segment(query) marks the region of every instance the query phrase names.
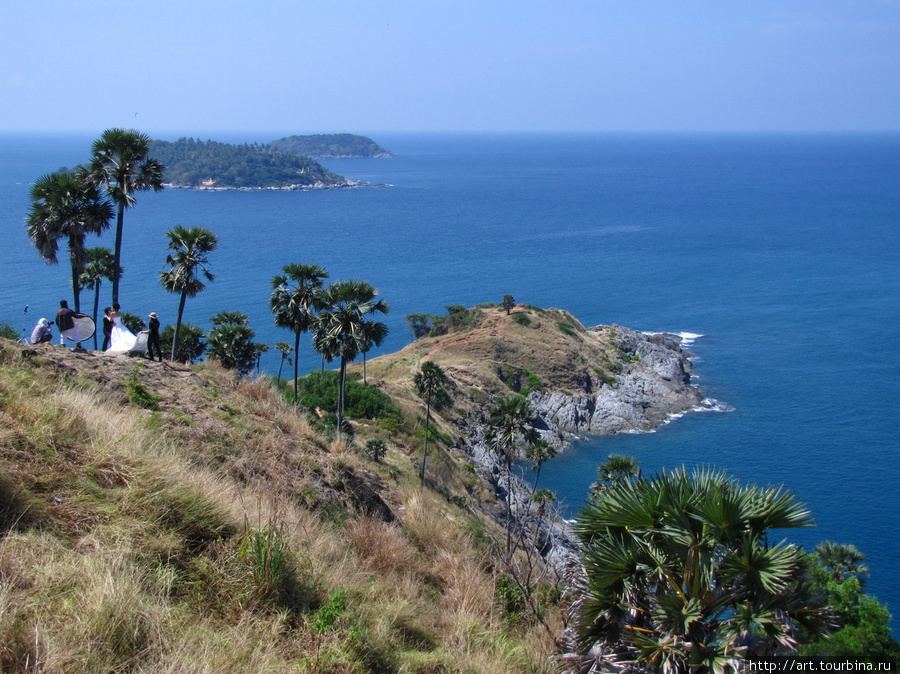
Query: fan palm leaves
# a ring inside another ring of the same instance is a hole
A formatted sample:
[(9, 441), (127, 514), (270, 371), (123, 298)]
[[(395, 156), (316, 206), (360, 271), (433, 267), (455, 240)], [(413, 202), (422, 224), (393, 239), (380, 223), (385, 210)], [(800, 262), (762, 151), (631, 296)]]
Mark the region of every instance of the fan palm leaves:
[[(329, 360), (340, 356), (339, 390), (337, 416), (337, 434), (340, 439), (345, 401), (346, 368), (360, 353), (364, 344), (365, 325), (372, 321), (367, 317), (376, 313), (387, 313), (390, 309), (384, 300), (378, 299), (378, 290), (368, 282), (356, 280), (334, 282), (322, 292), (323, 307), (317, 320), (315, 342), (317, 349)], [(388, 329), (384, 326), (378, 329), (386, 335)]]
[(118, 303), (119, 285), (121, 274), (121, 248), (125, 210), (134, 206), (136, 193), (149, 190), (160, 191), (163, 187), (163, 166), (157, 161), (148, 157), (151, 145), (151, 137), (133, 130), (114, 128), (105, 131), (92, 147), (92, 156), (87, 169), (89, 177), (97, 187), (103, 187), (116, 206), (115, 267), (116, 272), (112, 281), (112, 304)]
[(41, 257), (50, 264), (58, 264), (59, 239), (66, 239), (71, 266), (75, 311), (80, 312), (81, 273), (86, 261), (85, 238), (87, 234), (100, 234), (108, 225), (113, 213), (111, 204), (103, 198), (99, 191), (80, 174), (61, 172), (42, 176), (33, 186), (30, 193), (32, 204), (26, 219), (28, 235)]
[(414, 376), (414, 386), (419, 396), (426, 401), (426, 414), (423, 459), (420, 474), (420, 481), (423, 487), (426, 469), (431, 407), (435, 397), (445, 390), (449, 380), (442, 368), (432, 361), (425, 361), (418, 372)]
[(820, 564), (828, 571), (834, 580), (843, 580), (848, 577), (853, 576), (866, 577), (869, 572), (868, 568), (864, 563), (867, 557), (852, 544), (840, 544), (829, 540), (819, 542), (815, 548), (814, 553)]
[(699, 665), (719, 670), (743, 657), (790, 653), (794, 647), (798, 624), (814, 631), (824, 629), (823, 613), (805, 577), (805, 567), (800, 549), (786, 542), (771, 544), (769, 529), (811, 526), (809, 510), (783, 489), (741, 485), (719, 470), (705, 468), (689, 473), (683, 468), (655, 476), (652, 480), (623, 481), (615, 487), (599, 493), (579, 514), (575, 529), (584, 546), (583, 560), (587, 574), (587, 596), (581, 613), (580, 636), (585, 645), (600, 641), (654, 670), (684, 671)]
[(169, 240), (167, 247), (172, 252), (167, 255), (166, 263), (170, 268), (160, 272), (161, 285), (168, 291), (179, 294), (180, 297), (171, 347), (171, 359), (174, 361), (181, 332), (180, 328), (187, 297), (194, 297), (205, 288), (204, 280), (211, 282), (215, 278), (208, 268), (208, 253), (216, 249), (218, 241), (214, 233), (207, 229), (199, 227), (188, 228), (179, 225), (166, 232), (166, 236)]
[[(294, 402), (298, 401), (298, 360), (300, 335), (314, 327), (316, 313), (322, 305), (321, 296), (321, 288), (329, 273), (323, 268), (314, 264), (289, 264), (282, 268), (282, 274), (275, 275), (272, 280), (272, 292), (270, 296), (270, 308), (274, 316), (275, 325), (292, 331), (295, 337), (294, 346)], [(282, 365), (285, 357), (283, 349)]]
[(490, 409), (485, 434), (485, 440), (490, 448), (500, 457), (504, 464), (506, 476), (507, 538), (507, 554), (511, 548), (511, 530), (512, 526), (511, 503), (511, 493), (512, 489), (511, 466), (516, 456), (517, 447), (521, 445), (530, 446), (535, 444), (539, 438), (534, 428), (536, 420), (533, 416), (530, 402), (522, 396), (513, 395), (497, 400)]
[[(114, 256), (113, 252), (103, 247), (93, 247), (85, 250), (85, 257), (86, 261), (80, 277), (82, 288), (94, 290), (93, 320), (96, 324), (99, 307), (99, 301), (100, 291), (103, 279), (112, 280), (115, 273)], [(94, 348), (97, 349), (97, 330), (94, 334)]]

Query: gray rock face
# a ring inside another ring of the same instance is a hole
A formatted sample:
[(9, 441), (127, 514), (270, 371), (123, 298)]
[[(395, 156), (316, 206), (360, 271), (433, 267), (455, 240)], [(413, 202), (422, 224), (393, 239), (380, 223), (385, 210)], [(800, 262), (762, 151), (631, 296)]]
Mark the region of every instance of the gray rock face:
[[(647, 335), (621, 326), (614, 326), (618, 346), (627, 359), (614, 383), (604, 383), (592, 394), (573, 395), (557, 391), (534, 392), (529, 395), (533, 410), (539, 421), (538, 432), (558, 448), (565, 448), (572, 433), (606, 435), (624, 432), (649, 431), (665, 422), (671, 416), (701, 406), (701, 393), (690, 384), (691, 365), (676, 336), (664, 334)], [(508, 478), (503, 461), (484, 442), (485, 418), (483, 411), (471, 415), (460, 422), (460, 437), (464, 438), (462, 447), (482, 475), (493, 487), (498, 503), (492, 514), (495, 520), (507, 527), (511, 527), (552, 567), (567, 586), (576, 582), (581, 570), (577, 555), (577, 544), (566, 522), (554, 512), (539, 512), (530, 498), (531, 490), (515, 470)], [(509, 493), (513, 521), (508, 523), (503, 506)]]
[(603, 384), (594, 395), (569, 395), (559, 392), (533, 392), (529, 397), (534, 411), (550, 429), (574, 433), (606, 435), (629, 431), (649, 431), (663, 423), (672, 415), (697, 407), (701, 402), (700, 392), (690, 384), (691, 363), (680, 347), (677, 337), (669, 335), (647, 335), (615, 325), (616, 335), (621, 349), (632, 361), (624, 365), (614, 384)]

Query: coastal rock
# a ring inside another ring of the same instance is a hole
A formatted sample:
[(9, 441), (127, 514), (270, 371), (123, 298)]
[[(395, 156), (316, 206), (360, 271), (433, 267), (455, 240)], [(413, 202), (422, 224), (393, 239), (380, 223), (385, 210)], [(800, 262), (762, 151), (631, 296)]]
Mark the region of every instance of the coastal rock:
[(700, 406), (701, 394), (690, 383), (691, 363), (681, 347), (677, 336), (664, 334), (647, 335), (621, 326), (614, 326), (620, 349), (626, 356), (628, 361), (614, 383), (604, 383), (593, 395), (581, 394), (569, 394), (557, 391), (536, 391), (529, 395), (533, 409), (549, 428), (561, 431), (599, 435), (652, 430), (674, 415)]

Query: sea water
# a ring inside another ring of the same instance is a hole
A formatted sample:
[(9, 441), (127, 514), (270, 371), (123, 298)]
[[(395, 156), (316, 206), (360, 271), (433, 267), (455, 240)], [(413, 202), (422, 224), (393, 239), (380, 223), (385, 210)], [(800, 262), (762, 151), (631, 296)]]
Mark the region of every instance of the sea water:
[[(900, 617), (900, 593), (894, 568), (900, 552), (896, 423), (900, 390), (900, 135), (376, 135), (375, 140), (399, 156), (389, 160), (327, 160), (326, 167), (347, 177), (386, 186), (324, 191), (205, 192), (177, 190), (139, 194), (136, 207), (125, 214), (123, 310), (144, 315), (157, 310), (164, 325), (173, 321), (178, 299), (162, 290), (157, 279), (166, 257), (164, 232), (177, 224), (213, 229), (221, 242), (209, 261), (217, 279), (186, 305), (185, 320), (209, 329), (209, 317), (223, 309), (247, 313), (260, 341), (270, 345), (261, 367), (271, 373), (280, 365), (274, 343), (291, 337), (273, 326), (268, 304), (272, 278), (287, 263), (314, 263), (327, 267), (333, 280), (359, 278), (372, 282), (390, 304), (389, 336), (379, 352), (398, 350), (412, 339), (402, 317), (413, 312), (442, 313), (446, 305), (499, 301), (506, 293), (525, 303), (568, 310), (586, 325), (618, 323), (640, 330), (690, 334), (696, 385), (724, 411), (688, 413), (654, 432), (584, 440), (543, 468), (540, 485), (554, 490), (570, 516), (582, 505), (598, 466), (610, 453), (633, 454), (647, 472), (679, 466), (716, 465), (744, 482), (783, 485), (810, 506), (818, 527), (784, 533), (809, 549), (823, 539), (856, 544), (868, 557), (871, 590)], [(3, 234), (0, 321), (28, 331), (41, 316), (53, 319), (60, 298), (71, 296), (64, 250), (58, 268), (41, 262), (24, 233), (30, 183), (42, 174), (87, 160), (92, 137), (60, 136), (0, 137), (0, 230)], [(301, 370), (315, 369), (319, 362), (304, 338)], [(264, 133), (216, 140), (249, 142), (269, 140)], [(113, 247), (111, 232), (88, 244)], [(100, 306), (110, 303), (107, 286)]]

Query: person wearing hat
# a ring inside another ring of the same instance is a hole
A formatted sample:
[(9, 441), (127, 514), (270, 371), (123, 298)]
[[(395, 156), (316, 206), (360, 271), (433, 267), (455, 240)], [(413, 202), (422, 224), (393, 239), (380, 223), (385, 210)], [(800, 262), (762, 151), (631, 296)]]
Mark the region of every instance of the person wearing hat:
[(163, 360), (160, 342), (159, 329), (160, 323), (156, 312), (150, 312), (148, 327), (147, 353), (150, 360), (154, 360), (154, 349), (159, 358), (159, 363)]

